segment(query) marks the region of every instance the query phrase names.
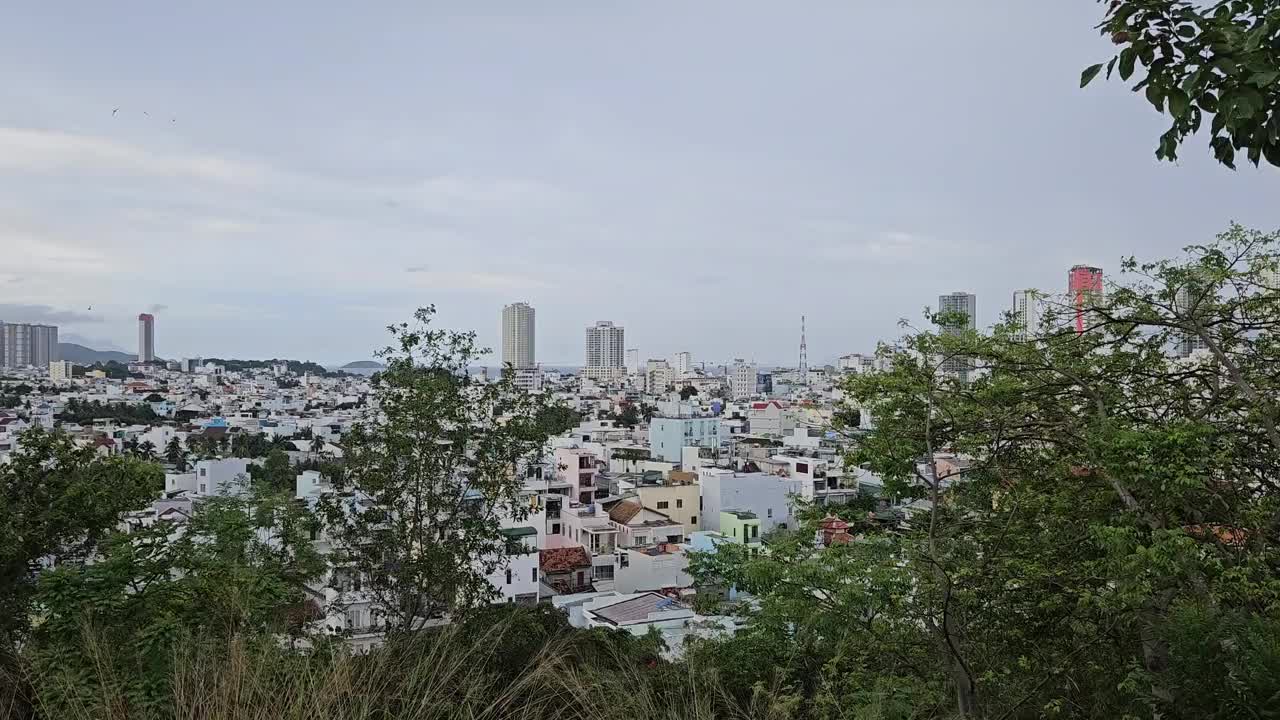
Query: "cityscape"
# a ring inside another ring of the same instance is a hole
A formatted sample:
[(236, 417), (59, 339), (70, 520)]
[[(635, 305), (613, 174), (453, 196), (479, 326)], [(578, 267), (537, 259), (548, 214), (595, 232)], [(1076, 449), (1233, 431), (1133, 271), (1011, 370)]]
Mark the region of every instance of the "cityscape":
[(0, 720), (1172, 720), (1260, 720), (1280, 715), (1280, 0), (921, 3), (302, 3), (22, 5), (0, 22), (0, 612)]

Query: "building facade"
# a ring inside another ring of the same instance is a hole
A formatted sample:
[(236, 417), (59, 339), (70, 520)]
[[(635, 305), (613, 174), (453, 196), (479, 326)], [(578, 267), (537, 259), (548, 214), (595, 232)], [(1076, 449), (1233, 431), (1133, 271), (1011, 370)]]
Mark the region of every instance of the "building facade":
[(502, 316), (503, 329), (502, 360), (504, 366), (509, 365), (516, 368), (533, 368), (535, 364), (535, 310), (523, 301), (504, 306)]
[(1074, 313), (1074, 326), (1077, 333), (1083, 333), (1088, 325), (1088, 308), (1100, 302), (1104, 296), (1103, 273), (1101, 268), (1083, 265), (1076, 265), (1069, 270), (1068, 290)]
[[(950, 314), (954, 317), (945, 318), (939, 325), (943, 334), (950, 335), (957, 335), (976, 329), (976, 298), (975, 294), (958, 291), (945, 295), (940, 295), (938, 299), (938, 314)], [(940, 368), (943, 373), (966, 379), (972, 367), (972, 362), (969, 358), (953, 357), (944, 360)]]
[(747, 398), (755, 394), (757, 390), (757, 369), (755, 363), (747, 363), (741, 359), (736, 359), (730, 375), (730, 388), (733, 399)]
[(678, 352), (675, 357), (674, 369), (681, 377), (693, 371), (693, 362), (691, 352)]
[(595, 325), (586, 328), (585, 339), (585, 361), (584, 376), (597, 380), (609, 380), (619, 378), (625, 373), (625, 361), (624, 328), (609, 321), (598, 321)]
[(58, 330), (56, 326), (22, 323), (0, 323), (0, 367), (14, 368), (27, 367), (48, 367), (50, 363), (61, 360), (58, 345)]
[(154, 316), (148, 313), (143, 313), (138, 316), (138, 362), (151, 362), (155, 360), (154, 343)]
[(650, 453), (653, 458), (671, 462), (681, 462), (683, 447), (702, 447), (719, 450), (721, 442), (721, 420), (717, 417), (682, 418), (654, 417), (649, 424), (649, 441)]
[(1011, 319), (1014, 325), (1014, 334), (1017, 339), (1024, 341), (1034, 336), (1038, 331), (1041, 319), (1041, 311), (1044, 298), (1041, 293), (1033, 289), (1014, 292)]

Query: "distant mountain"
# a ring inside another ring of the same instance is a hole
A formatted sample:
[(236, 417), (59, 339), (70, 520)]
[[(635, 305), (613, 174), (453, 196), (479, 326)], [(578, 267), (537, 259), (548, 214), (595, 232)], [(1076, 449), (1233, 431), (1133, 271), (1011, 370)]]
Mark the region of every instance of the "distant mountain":
[(61, 359), (80, 365), (90, 365), (96, 362), (106, 363), (112, 361), (124, 363), (134, 362), (138, 357), (134, 354), (116, 351), (100, 351), (79, 344), (62, 342), (58, 344)]
[(345, 370), (352, 369), (382, 369), (386, 367), (382, 364), (374, 361), (363, 360), (365, 361), (356, 361), (345, 364), (339, 368)]

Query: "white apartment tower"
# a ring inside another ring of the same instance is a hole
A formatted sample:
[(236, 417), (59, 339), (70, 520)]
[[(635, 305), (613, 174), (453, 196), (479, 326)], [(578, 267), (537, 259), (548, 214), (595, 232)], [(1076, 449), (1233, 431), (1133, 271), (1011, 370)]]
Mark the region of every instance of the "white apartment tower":
[[(974, 294), (958, 291), (945, 295), (940, 295), (938, 299), (938, 310), (940, 314), (946, 313), (962, 316), (949, 318), (940, 324), (942, 335), (959, 335), (976, 328), (976, 298)], [(963, 357), (951, 357), (942, 363), (941, 371), (966, 381), (973, 366), (972, 359)]]
[(1013, 296), (1012, 319), (1014, 327), (1014, 336), (1018, 339), (1024, 341), (1036, 335), (1040, 324), (1042, 307), (1044, 300), (1043, 295), (1034, 289), (1029, 289), (1015, 292)]
[(690, 352), (678, 352), (675, 357), (675, 371), (680, 376), (686, 375), (692, 371), (693, 365), (692, 356)]
[(535, 367), (535, 310), (523, 301), (504, 306), (502, 316), (503, 329), (502, 360), (504, 366), (509, 365), (518, 369), (531, 368)]
[(143, 313), (138, 316), (138, 362), (151, 362), (155, 360), (154, 343), (154, 316), (148, 313)]
[(48, 367), (49, 363), (60, 360), (58, 344), (58, 328), (54, 326), (35, 324), (0, 322), (0, 367), (14, 368), (25, 367)]
[(747, 363), (741, 359), (736, 359), (729, 379), (732, 398), (737, 399), (750, 397), (756, 393), (757, 383), (757, 369), (755, 363)]
[(584, 376), (593, 379), (614, 379), (624, 375), (625, 361), (624, 328), (607, 321), (598, 321), (595, 325), (586, 328), (585, 341), (585, 363)]

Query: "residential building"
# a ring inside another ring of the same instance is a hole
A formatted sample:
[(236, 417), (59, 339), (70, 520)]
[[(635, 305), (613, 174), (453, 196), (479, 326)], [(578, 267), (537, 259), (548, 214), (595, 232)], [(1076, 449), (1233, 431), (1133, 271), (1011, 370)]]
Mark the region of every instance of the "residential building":
[(753, 512), (760, 519), (762, 533), (778, 528), (786, 529), (794, 524), (792, 517), (792, 496), (799, 496), (803, 491), (804, 480), (778, 474), (759, 472), (740, 472), (719, 468), (699, 468), (699, 484), (701, 496), (701, 529), (723, 532), (721, 525), (721, 511), (729, 509)]
[[(1208, 351), (1208, 346), (1199, 335), (1188, 333), (1182, 333), (1177, 338), (1176, 354), (1180, 357), (1186, 358), (1196, 354), (1201, 354)], [(1179, 313), (1191, 313), (1195, 310), (1194, 305), (1196, 298), (1194, 297), (1195, 289), (1189, 285), (1179, 288), (1175, 296), (1175, 303)]]
[(665, 392), (673, 382), (673, 374), (672, 369), (666, 360), (656, 359), (651, 359), (646, 362), (645, 373), (645, 391), (651, 394), (659, 394)]
[(750, 434), (774, 437), (781, 437), (796, 427), (795, 416), (780, 402), (775, 400), (751, 403), (747, 413)]
[(741, 359), (735, 359), (730, 378), (730, 387), (732, 398), (736, 399), (749, 398), (757, 393), (757, 369), (755, 363), (747, 363)]
[(691, 352), (678, 352), (675, 357), (674, 369), (677, 374), (682, 377), (687, 374), (693, 371), (693, 364)]
[(520, 367), (511, 370), (513, 384), (518, 388), (530, 393), (538, 393), (542, 391), (543, 381), (543, 375), (541, 369), (536, 367)]
[(876, 358), (872, 355), (867, 355), (859, 353), (855, 353), (842, 356), (838, 359), (838, 370), (858, 373), (870, 372), (876, 369)]
[(558, 478), (568, 483), (568, 495), (571, 501), (586, 504), (592, 503), (598, 486), (596, 480), (598, 472), (597, 454), (590, 449), (572, 447), (554, 449), (554, 456)]
[(535, 367), (535, 310), (527, 302), (517, 302), (504, 307), (502, 315), (503, 330), (502, 359), (504, 366), (508, 365), (520, 369)]
[(155, 360), (154, 343), (154, 316), (149, 313), (143, 313), (138, 315), (138, 347), (137, 356), (139, 362), (151, 362)]
[(63, 361), (57, 360), (49, 363), (49, 376), (52, 381), (67, 381), (72, 379), (73, 375), (74, 364), (68, 361)]
[(1084, 265), (1075, 265), (1069, 270), (1068, 290), (1074, 313), (1074, 326), (1077, 333), (1083, 333), (1089, 324), (1088, 317), (1088, 308), (1097, 305), (1104, 297), (1103, 269)]
[(645, 547), (657, 544), (683, 542), (685, 536), (684, 525), (674, 520), (667, 514), (644, 507), (640, 501), (633, 499), (617, 502), (610, 510), (608, 516), (618, 531), (616, 543), (620, 547)]
[(639, 349), (634, 349), (625, 350), (625, 367), (628, 373), (637, 373), (641, 371), (640, 353)]
[(627, 593), (691, 587), (694, 579), (688, 574), (688, 558), (682, 546), (671, 542), (635, 548), (626, 548), (619, 551), (619, 560), (613, 589), (619, 592)]
[(680, 462), (682, 455), (682, 449), (686, 447), (700, 447), (718, 450), (721, 444), (721, 423), (718, 417), (675, 418), (667, 417), (655, 417), (650, 420), (649, 429), (649, 445), (650, 453), (653, 458), (671, 462)]
[(643, 507), (650, 508), (667, 516), (672, 520), (683, 525), (686, 536), (699, 529), (699, 501), (700, 493), (696, 480), (696, 474), (676, 471), (671, 474), (678, 477), (666, 479), (655, 478), (653, 482), (642, 480), (636, 483), (634, 491)]
[(535, 527), (529, 526), (508, 527), (500, 531), (515, 543), (522, 551), (508, 556), (505, 567), (500, 567), (488, 576), (489, 581), (502, 598), (500, 602), (533, 605), (539, 601), (540, 569), (540, 560), (538, 544), (538, 533)]
[(248, 492), (251, 481), (248, 469), (250, 465), (258, 463), (254, 460), (239, 458), (197, 460), (194, 469), (196, 480), (195, 493), (200, 496), (227, 496), (240, 495)]
[(47, 368), (49, 363), (60, 359), (58, 347), (58, 330), (56, 326), (22, 323), (0, 323), (0, 367), (13, 368), (30, 367)]
[(730, 509), (719, 512), (719, 532), (733, 541), (757, 548), (762, 545), (761, 536), (761, 520), (754, 512), (747, 510)]
[(625, 373), (624, 354), (624, 328), (607, 321), (599, 321), (593, 326), (586, 328), (585, 341), (585, 359), (584, 376), (593, 380), (616, 380), (621, 378)]
[(1044, 298), (1042, 294), (1033, 289), (1028, 289), (1013, 293), (1013, 304), (1011, 314), (1011, 318), (1014, 328), (1014, 334), (1017, 339), (1024, 341), (1035, 336), (1039, 329)]
[[(942, 333), (948, 335), (957, 335), (976, 329), (976, 298), (974, 294), (957, 291), (946, 295), (940, 295), (938, 299), (938, 311), (940, 315), (951, 315), (939, 323)], [(954, 375), (962, 379), (967, 379), (973, 364), (971, 358), (961, 357), (952, 357), (944, 360), (940, 368), (943, 373)]]

